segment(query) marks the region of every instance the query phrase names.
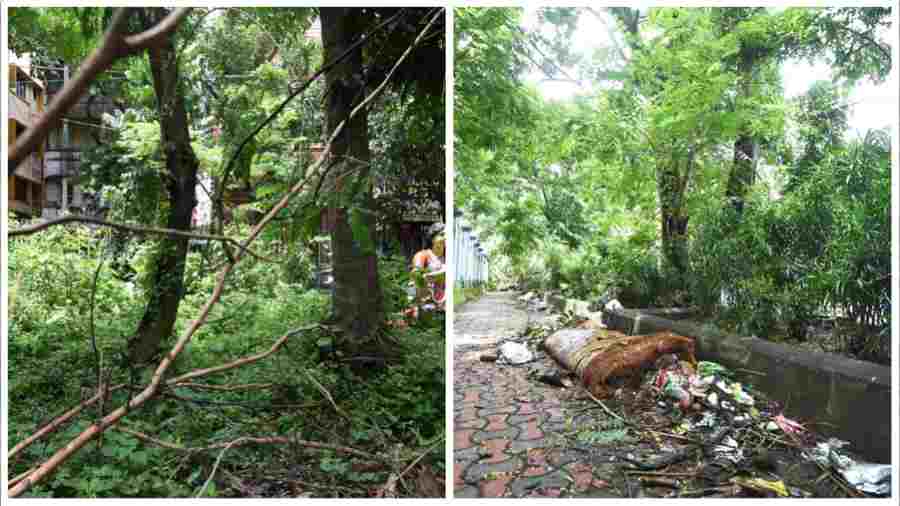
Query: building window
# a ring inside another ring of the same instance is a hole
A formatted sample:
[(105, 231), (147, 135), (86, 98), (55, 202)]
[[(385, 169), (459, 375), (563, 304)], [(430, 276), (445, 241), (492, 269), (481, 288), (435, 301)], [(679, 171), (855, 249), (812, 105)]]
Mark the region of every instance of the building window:
[(62, 145), (62, 127), (58, 127), (51, 130), (47, 140), (47, 144), (50, 149)]
[(20, 98), (24, 100), (28, 101), (26, 81), (22, 80), (16, 80), (16, 95)]
[(66, 187), (66, 193), (64, 202), (69, 206), (72, 206), (74, 202), (73, 203), (76, 187), (76, 185), (70, 182)]

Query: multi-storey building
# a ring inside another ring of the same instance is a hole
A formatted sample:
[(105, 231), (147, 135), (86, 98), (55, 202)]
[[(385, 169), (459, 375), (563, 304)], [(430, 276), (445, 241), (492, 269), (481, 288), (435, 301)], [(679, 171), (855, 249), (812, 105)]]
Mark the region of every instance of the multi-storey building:
[[(103, 125), (103, 114), (113, 114), (116, 107), (112, 99), (108, 97), (88, 94), (82, 97), (65, 115), (62, 120), (49, 134), (46, 146), (44, 181), (45, 185), (45, 201), (43, 216), (49, 218), (68, 212), (91, 214), (99, 211), (100, 203), (95, 196), (82, 190), (77, 184), (81, 154), (84, 149), (102, 142), (104, 135), (109, 129)], [(45, 68), (48, 79), (46, 91), (50, 103), (69, 78), (69, 69), (64, 65)]]
[[(9, 78), (8, 109), (8, 147), (13, 145), (19, 136), (34, 124), (38, 116), (43, 113), (46, 101), (45, 85), (32, 75), (30, 58), (14, 59), (8, 66)], [(44, 161), (45, 151), (43, 146), (22, 161), (8, 176), (8, 197), (9, 209), (20, 216), (33, 217), (41, 215), (45, 197), (44, 184)]]

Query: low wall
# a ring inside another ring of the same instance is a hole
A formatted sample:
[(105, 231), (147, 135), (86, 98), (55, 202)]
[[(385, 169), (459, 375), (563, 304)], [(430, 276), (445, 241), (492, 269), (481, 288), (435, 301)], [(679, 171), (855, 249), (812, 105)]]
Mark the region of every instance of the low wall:
[[(786, 416), (828, 425), (819, 425), (818, 430), (850, 442), (853, 450), (867, 459), (879, 463), (891, 463), (891, 372), (889, 367), (824, 353), (812, 352), (752, 337), (738, 337), (725, 334), (715, 327), (661, 318), (634, 310), (623, 310), (614, 312), (604, 311), (604, 321), (609, 328), (632, 334), (644, 334), (667, 330), (695, 339), (698, 359), (717, 362), (736, 371), (741, 381), (750, 384), (786, 406)], [(740, 368), (762, 374), (742, 373)]]
[(552, 310), (559, 313), (564, 313), (568, 312), (580, 317), (587, 318), (591, 317), (590, 305), (588, 302), (575, 299), (567, 298), (558, 295), (550, 294), (545, 295), (545, 301)]

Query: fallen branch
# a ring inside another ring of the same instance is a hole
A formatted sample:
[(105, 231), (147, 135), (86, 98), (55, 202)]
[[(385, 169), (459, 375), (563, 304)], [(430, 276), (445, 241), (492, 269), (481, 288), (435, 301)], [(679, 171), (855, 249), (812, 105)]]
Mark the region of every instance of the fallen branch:
[(274, 387), (275, 383), (263, 383), (231, 385), (223, 385), (203, 384), (186, 382), (173, 385), (173, 388), (186, 388), (204, 390), (227, 391), (227, 392), (234, 391), (257, 390), (266, 389)]
[(278, 339), (267, 351), (238, 359), (222, 365), (208, 368), (194, 370), (171, 379), (166, 382), (166, 385), (172, 387), (177, 386), (189, 380), (228, 370), (259, 361), (273, 354), (286, 344), (288, 339), (302, 332), (321, 327), (320, 324), (313, 324), (289, 332)]
[(397, 480), (402, 479), (403, 476), (412, 469), (415, 464), (419, 462), (423, 457), (429, 453), (437, 446), (445, 442), (445, 436), (442, 436), (439, 441), (438, 441), (432, 445), (423, 452), (415, 459), (399, 474)]
[(58, 218), (44, 221), (31, 225), (8, 231), (8, 238), (30, 235), (51, 227), (74, 222), (87, 223), (131, 232), (137, 234), (150, 234), (201, 240), (217, 241), (231, 244), (260, 260), (275, 263), (280, 263), (280, 261), (268, 258), (247, 248), (235, 239), (225, 236), (206, 234), (166, 228), (148, 227), (112, 222), (89, 216), (72, 214)]
[[(79, 414), (86, 408), (98, 402), (103, 396), (104, 392), (99, 391), (95, 395), (76, 406), (42, 427), (30, 436), (17, 444), (9, 450), (8, 459), (11, 459), (20, 452), (34, 443), (39, 441), (48, 435), (54, 432), (64, 424)], [(125, 384), (120, 384), (106, 389), (107, 394), (125, 387)], [(14, 485), (11, 481), (9, 486)]]
[(240, 442), (242, 438), (240, 438), (233, 441), (223, 448), (214, 464), (209, 476), (203, 485), (195, 496), (195, 498), (201, 497), (206, 488), (209, 484), (215, 475), (221, 461), (225, 454), (231, 447)]
[(387, 458), (349, 447), (291, 438), (283, 436), (257, 437), (244, 436), (228, 443), (219, 443), (203, 447), (185, 447), (155, 438), (145, 433), (122, 427), (116, 427), (113, 429), (122, 432), (150, 444), (163, 448), (183, 453), (190, 454), (217, 450), (233, 446), (237, 447), (255, 445), (294, 445), (312, 449), (333, 451), (366, 459), (379, 462), (388, 462)]
[(20, 474), (9, 481), (8, 487), (12, 487), (24, 479), (29, 475), (36, 470), (38, 466), (35, 466), (30, 469)]

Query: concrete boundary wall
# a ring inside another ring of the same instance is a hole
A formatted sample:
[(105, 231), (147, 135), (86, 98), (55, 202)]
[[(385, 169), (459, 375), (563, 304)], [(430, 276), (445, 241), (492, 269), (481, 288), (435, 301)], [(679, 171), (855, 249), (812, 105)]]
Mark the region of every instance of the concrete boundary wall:
[(812, 352), (756, 338), (727, 335), (713, 326), (666, 319), (644, 313), (640, 310), (624, 310), (615, 312), (604, 311), (604, 320), (609, 328), (632, 334), (643, 334), (661, 331), (670, 331), (696, 340), (698, 359), (717, 362), (736, 371), (741, 381), (750, 384), (786, 406), (786, 415), (792, 418), (821, 423), (817, 430), (850, 442), (853, 450), (869, 460), (881, 463), (891, 463), (891, 371), (889, 367), (825, 353)]

